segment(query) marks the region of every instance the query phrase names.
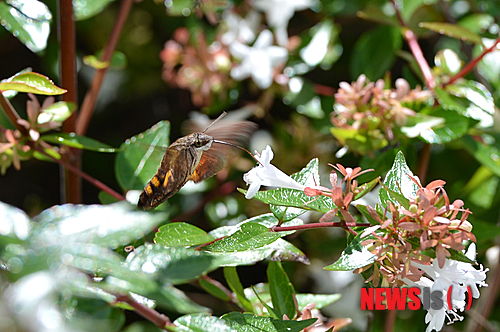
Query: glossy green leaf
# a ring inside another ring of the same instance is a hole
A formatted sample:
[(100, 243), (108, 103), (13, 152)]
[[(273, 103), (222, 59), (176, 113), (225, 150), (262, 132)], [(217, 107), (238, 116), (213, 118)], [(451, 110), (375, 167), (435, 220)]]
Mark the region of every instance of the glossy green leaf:
[(123, 190), (142, 190), (146, 184), (156, 172), (165, 153), (162, 149), (169, 145), (169, 140), (170, 124), (166, 121), (161, 121), (150, 129), (125, 141), (120, 148), (120, 152), (117, 154), (115, 162), (115, 170), (117, 181)]
[(390, 69), (396, 58), (394, 53), (402, 47), (402, 36), (398, 28), (387, 26), (381, 26), (373, 30), (366, 32), (356, 41), (350, 62), (350, 74), (352, 79), (356, 79), (360, 74), (365, 74), (372, 82), (382, 77), (386, 71)]
[(213, 268), (212, 260), (214, 260), (209, 253), (188, 248), (166, 248), (160, 245), (155, 245), (149, 244), (136, 249), (126, 258), (126, 264), (132, 271), (142, 271), (162, 280), (172, 283), (182, 283), (195, 278), (204, 273), (210, 272)]
[(268, 266), (267, 273), (271, 298), (274, 310), (279, 314), (279, 318), (285, 315), (290, 319), (295, 318), (297, 311), (295, 305), (294, 296), (295, 290), (287, 275), (279, 261), (271, 261)]
[(38, 116), (37, 121), (38, 124), (44, 124), (50, 122), (63, 122), (72, 115), (72, 114), (76, 109), (76, 105), (71, 102), (56, 102), (43, 110)]
[(33, 219), (39, 224), (36, 230), (36, 237), (43, 243), (55, 243), (62, 245), (80, 243), (93, 243), (115, 249), (119, 246), (127, 245), (132, 241), (142, 237), (166, 219), (166, 213), (149, 213), (135, 210), (135, 207), (126, 202), (120, 202), (115, 204), (105, 205), (75, 205), (69, 204), (53, 207), (44, 211)]
[(369, 182), (359, 185), (354, 196), (353, 201), (357, 200), (363, 197), (370, 192), (371, 192), (372, 189), (376, 187), (379, 182), (380, 179), (379, 178), (375, 178)]
[[(487, 128), (492, 126), (494, 122), (493, 116), (495, 113), (495, 106), (493, 98), (491, 94), (485, 86), (475, 81), (469, 80), (463, 80), (446, 86), (446, 91), (457, 99), (457, 98), (461, 98), (467, 101), (464, 112), (461, 107), (456, 108), (460, 114), (480, 122), (478, 126), (482, 128)], [(442, 91), (437, 90), (438, 96), (443, 100), (447, 100), (443, 95)]]
[(240, 304), (244, 310), (249, 312), (253, 312), (253, 307), (251, 303), (247, 298), (245, 294), (244, 289), (242, 285), (239, 277), (237, 273), (236, 267), (224, 267), (223, 271), (225, 279), (229, 287), (235, 294)]
[(369, 251), (367, 246), (363, 246), (361, 243), (366, 240), (370, 238), (371, 235), (361, 238), (362, 233), (360, 233), (350, 242), (346, 248), (342, 253), (339, 259), (334, 263), (328, 266), (324, 267), (325, 270), (338, 271), (349, 271), (366, 266), (374, 262), (377, 257)]
[[(48, 7), (43, 2), (35, 0), (17, 0), (13, 1), (0, 2), (0, 19), (4, 27), (24, 44), (33, 52), (38, 52), (43, 51), (46, 47), (49, 34), (52, 15)], [(1, 87), (0, 90), (6, 90)]]
[(479, 142), (480, 141), (475, 140), (470, 136), (465, 136), (460, 140), (464, 146), (469, 152), (469, 153), (475, 157), (477, 161), (492, 171), (495, 175), (500, 176), (500, 151), (494, 146)]
[(192, 246), (202, 244), (213, 241), (214, 238), (201, 229), (195, 226), (188, 223), (178, 222), (167, 224), (159, 228), (158, 232), (156, 233), (154, 241), (158, 244), (162, 245), (166, 247), (187, 246)]
[(449, 37), (482, 45), (482, 40), (480, 36), (466, 28), (462, 26), (454, 24), (449, 23), (435, 22), (420, 22), (419, 27), (434, 31), (438, 33), (443, 34)]
[(271, 232), (269, 228), (254, 222), (250, 222), (242, 225), (239, 230), (232, 234), (205, 247), (206, 250), (217, 252), (217, 251), (222, 252), (243, 251), (255, 248), (259, 248), (271, 243), (283, 236), (280, 232)]
[[(295, 207), (302, 210), (293, 210), (289, 211), (284, 209), (278, 209), (274, 207), (274, 212), (277, 218), (287, 220), (295, 217), (305, 212), (304, 210), (314, 210), (325, 213), (335, 208), (335, 205), (330, 198), (323, 196), (316, 199), (305, 195), (303, 191), (284, 188), (263, 191), (256, 193), (255, 198), (267, 204), (276, 205), (287, 207)], [(318, 164), (318, 159), (313, 159), (299, 173), (292, 175), (292, 177), (299, 181), (303, 181), (309, 185), (319, 185)], [(247, 191), (239, 189), (239, 191), (244, 193)]]
[[(392, 168), (387, 174), (383, 184), (388, 188), (396, 193), (402, 194), (406, 198), (416, 197), (416, 193), (419, 187), (410, 177), (417, 179), (413, 174), (407, 165), (403, 153), (399, 151), (394, 161)], [(400, 204), (387, 189), (381, 188), (379, 192), (379, 198), (383, 207), (386, 208), (388, 200), (397, 206)]]
[(67, 92), (67, 90), (58, 87), (47, 77), (43, 75), (33, 72), (29, 72), (25, 73), (18, 74), (8, 79), (0, 81), (0, 90), (4, 91), (7, 90), (15, 90), (21, 92), (38, 94), (43, 95), (58, 95), (63, 94)]
[(370, 215), (366, 206), (361, 204), (357, 204), (355, 207), (368, 221), (371, 225), (380, 225), (380, 222), (379, 222)]
[(178, 318), (173, 322), (178, 332), (234, 332), (234, 331), (225, 320), (217, 317), (205, 314), (198, 314), (196, 315), (188, 315), (182, 316)]
[(198, 282), (201, 287), (208, 293), (213, 296), (223, 301), (228, 302), (231, 300), (231, 299), (226, 292), (215, 284), (209, 281), (202, 277), (198, 279)]
[(232, 312), (220, 317), (229, 325), (233, 331), (242, 332), (299, 332), (316, 322), (316, 318), (313, 318), (301, 321), (287, 320), (280, 320), (267, 317), (258, 316), (248, 313)]
[(54, 134), (47, 134), (40, 137), (40, 139), (48, 143), (55, 144), (59, 144), (75, 148), (93, 151), (102, 152), (113, 153), (117, 151), (110, 146), (88, 137), (76, 135), (75, 133), (56, 133)]
[(75, 20), (84, 20), (96, 15), (102, 11), (107, 5), (114, 0), (73, 0), (73, 7), (75, 18)]

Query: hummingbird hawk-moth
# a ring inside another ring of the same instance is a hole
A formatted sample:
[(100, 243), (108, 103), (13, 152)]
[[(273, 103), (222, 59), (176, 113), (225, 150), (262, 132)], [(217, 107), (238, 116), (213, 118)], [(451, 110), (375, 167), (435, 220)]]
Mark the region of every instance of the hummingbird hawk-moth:
[(154, 208), (175, 194), (190, 180), (200, 182), (216, 174), (226, 166), (229, 160), (236, 155), (238, 146), (244, 144), (257, 125), (249, 121), (219, 121), (220, 117), (202, 131), (193, 133), (178, 139), (169, 146), (156, 173), (145, 187), (139, 198), (137, 207), (147, 210)]

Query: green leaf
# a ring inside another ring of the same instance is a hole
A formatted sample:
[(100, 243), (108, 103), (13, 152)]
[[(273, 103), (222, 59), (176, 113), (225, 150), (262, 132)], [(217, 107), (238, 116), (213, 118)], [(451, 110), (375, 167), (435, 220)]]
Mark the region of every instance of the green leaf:
[(441, 69), (443, 73), (447, 75), (452, 76), (458, 73), (462, 67), (463, 63), (459, 56), (451, 49), (443, 49), (439, 50), (434, 58), (434, 60), (436, 67)]
[(176, 327), (176, 331), (181, 332), (234, 332), (234, 331), (225, 320), (210, 315), (204, 314), (199, 314), (195, 315), (186, 315), (178, 318), (173, 322)]
[[(255, 198), (267, 204), (288, 207), (295, 207), (302, 210), (293, 210), (289, 211), (285, 209), (280, 209), (273, 207), (276, 217), (281, 220), (287, 220), (295, 217), (305, 212), (304, 210), (314, 210), (325, 213), (335, 208), (336, 207), (332, 200), (326, 196), (322, 196), (316, 199), (305, 195), (303, 191), (299, 190), (283, 188), (257, 192), (254, 197)], [(309, 185), (319, 185), (318, 164), (318, 159), (313, 159), (301, 171), (293, 175), (292, 178), (296, 179), (300, 184), (302, 180)], [(239, 191), (245, 193), (246, 190), (239, 189)]]
[(299, 332), (316, 322), (316, 318), (313, 318), (301, 321), (289, 320), (280, 320), (267, 317), (258, 316), (248, 313), (231, 312), (221, 317), (232, 329), (232, 331), (243, 332)]
[(398, 194), (400, 194), (407, 199), (415, 197), (419, 187), (416, 183), (411, 180), (410, 176), (416, 178), (407, 165), (403, 153), (399, 151), (394, 161), (392, 168), (388, 173), (383, 183), (388, 188), (381, 188), (379, 192), (379, 198), (382, 205), (385, 209), (387, 206), (387, 201), (389, 200), (397, 206), (401, 204), (399, 202), (387, 189), (389, 189)]
[(339, 259), (334, 263), (328, 266), (324, 267), (325, 270), (338, 271), (349, 271), (366, 266), (375, 262), (376, 256), (369, 251), (367, 246), (364, 246), (360, 243), (374, 236), (369, 235), (361, 239), (362, 232), (353, 239), (342, 253)]
[[(58, 95), (63, 94), (67, 92), (67, 90), (58, 87), (47, 77), (43, 75), (33, 72), (28, 72), (26, 73), (17, 74), (10, 78), (0, 82), (0, 90), (4, 91), (7, 90), (13, 90), (21, 92), (38, 94), (43, 95)], [(1, 6), (4, 3), (0, 3)]]
[(142, 237), (167, 218), (165, 213), (149, 213), (136, 210), (134, 206), (126, 202), (119, 202), (114, 204), (104, 205), (75, 205), (69, 204), (53, 207), (44, 211), (34, 219), (38, 224), (36, 231), (37, 240), (42, 242), (55, 243), (62, 245), (69, 245), (79, 243), (93, 243), (115, 249), (119, 246), (127, 245), (132, 241)]
[(434, 31), (440, 34), (443, 34), (449, 37), (482, 45), (482, 40), (480, 36), (466, 28), (462, 26), (454, 24), (449, 23), (435, 22), (419, 22), (419, 27)]
[[(42, 2), (35, 0), (16, 0), (14, 1), (0, 2), (0, 19), (4, 27), (16, 37), (32, 51), (37, 52), (43, 51), (46, 47), (49, 34), (52, 15), (48, 7)], [(5, 89), (0, 87), (1, 91)]]
[(235, 294), (237, 298), (244, 310), (249, 312), (253, 312), (253, 307), (251, 303), (247, 298), (245, 294), (244, 289), (237, 273), (236, 267), (224, 267), (223, 271), (225, 279), (229, 287)]
[(198, 279), (199, 284), (206, 292), (219, 299), (228, 303), (231, 299), (226, 292), (219, 287), (215, 284), (209, 281), (202, 277)]
[[(446, 86), (446, 91), (457, 99), (459, 98), (466, 101), (461, 103), (466, 105), (465, 111), (462, 107), (458, 107), (457, 110), (461, 115), (466, 116), (472, 119), (479, 121), (479, 128), (488, 128), (492, 126), (494, 122), (493, 117), (495, 113), (495, 104), (491, 94), (483, 84), (470, 80), (461, 80)], [(443, 95), (443, 91), (437, 90), (438, 95), (443, 101), (447, 100)]]
[(285, 315), (290, 319), (295, 318), (297, 311), (295, 306), (294, 297), (295, 290), (283, 268), (280, 261), (271, 261), (268, 266), (267, 273), (269, 284), (269, 288), (274, 310), (279, 314), (279, 318)]
[(76, 135), (75, 133), (57, 133), (53, 134), (47, 134), (40, 137), (40, 139), (48, 143), (56, 144), (60, 144), (71, 147), (81, 149), (100, 152), (114, 153), (117, 150), (110, 146), (88, 137)]
[(479, 142), (475, 140), (470, 136), (463, 136), (461, 141), (465, 148), (473, 155), (475, 159), (494, 173), (495, 175), (500, 176), (500, 151), (494, 146), (484, 143)]
[(104, 191), (100, 191), (98, 195), (98, 198), (101, 203), (101, 204), (106, 205), (118, 202), (119, 200), (115, 197), (108, 193)]
[(161, 148), (169, 146), (169, 139), (170, 125), (168, 121), (161, 121), (145, 132), (130, 138), (121, 145), (120, 150), (116, 157), (115, 164), (115, 170), (117, 181), (123, 190), (142, 190), (146, 184), (153, 176), (157, 170), (165, 153)]
[(315, 309), (321, 309), (339, 300), (343, 296), (340, 294), (296, 294), (296, 298), (298, 303), (298, 307), (299, 311), (303, 311), (305, 306), (312, 303), (315, 303)]
[(159, 278), (165, 282), (175, 283), (182, 283), (196, 278), (202, 274), (210, 271), (214, 268), (212, 262), (212, 257), (209, 253), (189, 248), (166, 248), (160, 245), (149, 244), (140, 247), (130, 253), (126, 260), (126, 264), (132, 271), (142, 271), (152, 275), (157, 278)]
[(127, 58), (122, 52), (116, 51), (113, 53), (111, 61), (101, 61), (100, 59), (102, 55), (103, 51), (99, 51), (97, 55), (88, 55), (83, 57), (83, 61), (86, 65), (91, 67), (95, 69), (102, 69), (106, 68), (115, 69), (124, 69), (127, 64)]
[(367, 194), (374, 188), (376, 187), (379, 182), (380, 179), (378, 177), (368, 182), (363, 184), (359, 186), (358, 187), (355, 195), (354, 196), (353, 201), (357, 200), (363, 197)]
[(370, 215), (366, 206), (361, 204), (358, 204), (355, 206), (358, 210), (368, 221), (371, 225), (380, 225), (380, 223)]
[(181, 247), (198, 245), (213, 241), (214, 238), (201, 229), (188, 223), (176, 222), (161, 226), (155, 236), (154, 242), (167, 247), (172, 247), (181, 246)]
[(262, 247), (275, 241), (282, 236), (281, 232), (271, 232), (269, 228), (254, 222), (249, 222), (242, 225), (240, 229), (233, 234), (228, 236), (205, 247), (206, 250), (217, 252), (223, 252), (242, 251)]
[(485, 32), (495, 21), (495, 18), (491, 15), (487, 13), (472, 13), (460, 19), (458, 22), (459, 25), (477, 34)]
[(350, 75), (355, 80), (360, 74), (365, 74), (372, 82), (382, 77), (386, 71), (390, 69), (396, 58), (395, 52), (402, 47), (402, 36), (398, 28), (387, 26), (382, 26), (364, 33), (355, 43), (354, 48), (353, 55), (350, 60)]
[(73, 0), (73, 8), (76, 21), (87, 19), (99, 13), (108, 5), (114, 0)]

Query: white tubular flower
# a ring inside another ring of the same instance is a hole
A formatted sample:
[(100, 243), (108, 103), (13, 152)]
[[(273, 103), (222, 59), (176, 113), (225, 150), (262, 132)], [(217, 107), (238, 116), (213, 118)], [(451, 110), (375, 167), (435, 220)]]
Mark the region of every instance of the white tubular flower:
[[(463, 317), (457, 314), (457, 311), (463, 311), (466, 305), (465, 298), (465, 292), (467, 292), (467, 286), (470, 286), (473, 298), (479, 298), (480, 295), (478, 286), (487, 286), (484, 280), (486, 279), (486, 273), (490, 269), (484, 269), (481, 265), (479, 270), (475, 269), (470, 263), (461, 262), (454, 260), (446, 259), (443, 268), (440, 268), (436, 258), (431, 265), (424, 265), (412, 262), (412, 265), (421, 269), (427, 273), (433, 280), (430, 292), (439, 291), (443, 292), (444, 305), (440, 310), (429, 309), (424, 321), (429, 324), (425, 332), (429, 332), (433, 330), (440, 331), (447, 317), (450, 323), (463, 320)], [(476, 250), (476, 246), (473, 242), (465, 255), (471, 260), (475, 260)], [(452, 308), (449, 308), (446, 300), (448, 291), (450, 286), (452, 286)], [(428, 279), (424, 277), (420, 281), (416, 282), (416, 285), (423, 286), (430, 286), (423, 279)], [(409, 285), (415, 285), (407, 280), (402, 280)]]
[(306, 187), (299, 183), (270, 163), (274, 156), (271, 147), (267, 145), (265, 151), (264, 149), (261, 156), (256, 152), (254, 157), (260, 162), (259, 166), (253, 168), (243, 176), (244, 180), (249, 186), (248, 190), (244, 198), (250, 199), (258, 192), (261, 186), (266, 186), (284, 188), (295, 189), (303, 191)]
[(273, 38), (272, 33), (268, 30), (262, 31), (252, 47), (250, 47), (239, 42), (235, 41), (229, 46), (229, 50), (234, 57), (241, 60), (241, 64), (231, 70), (231, 76), (236, 80), (242, 80), (251, 76), (253, 80), (260, 89), (266, 89), (272, 84), (274, 75), (273, 71), (275, 67), (285, 64), (288, 58), (288, 51), (284, 48), (277, 46), (273, 46)]
[(312, 6), (316, 2), (313, 0), (255, 0), (253, 3), (253, 7), (261, 11), (265, 12), (268, 25), (274, 28), (277, 41), (280, 46), (288, 46), (288, 41), (287, 27), (289, 21), (293, 16), (295, 12), (306, 9)]
[(261, 21), (261, 15), (255, 11), (248, 12), (245, 18), (241, 17), (232, 10), (227, 10), (223, 12), (222, 16), (227, 26), (228, 31), (222, 35), (221, 41), (226, 45), (229, 45), (235, 41), (239, 41), (243, 43), (248, 44), (254, 41)]

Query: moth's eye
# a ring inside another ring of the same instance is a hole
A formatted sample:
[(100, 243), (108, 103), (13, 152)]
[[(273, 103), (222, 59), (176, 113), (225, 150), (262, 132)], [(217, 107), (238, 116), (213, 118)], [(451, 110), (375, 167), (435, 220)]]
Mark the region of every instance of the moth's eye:
[(197, 139), (194, 143), (194, 146), (197, 148), (199, 148), (203, 146), (204, 144), (205, 143), (201, 140)]

